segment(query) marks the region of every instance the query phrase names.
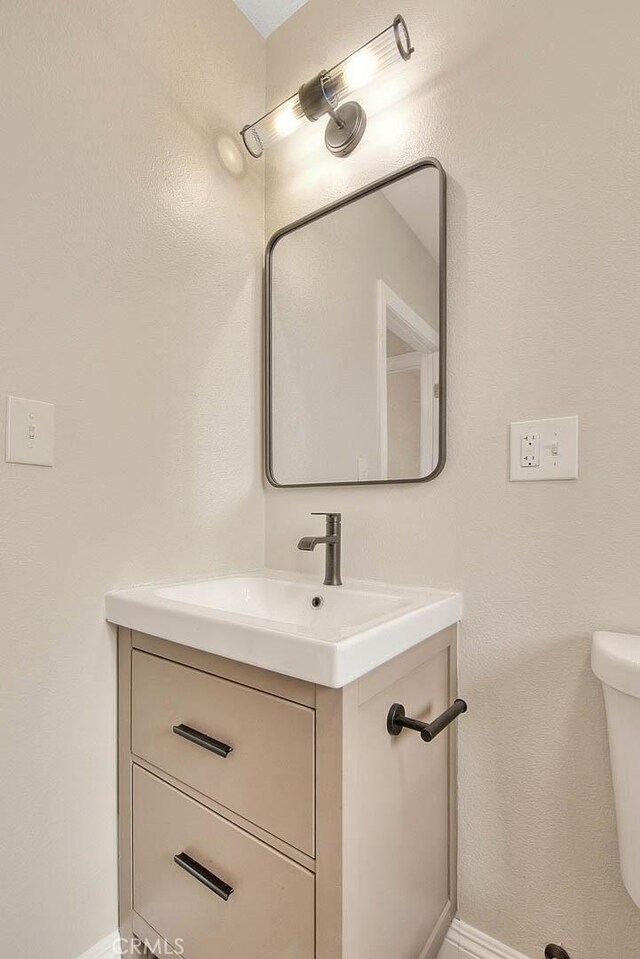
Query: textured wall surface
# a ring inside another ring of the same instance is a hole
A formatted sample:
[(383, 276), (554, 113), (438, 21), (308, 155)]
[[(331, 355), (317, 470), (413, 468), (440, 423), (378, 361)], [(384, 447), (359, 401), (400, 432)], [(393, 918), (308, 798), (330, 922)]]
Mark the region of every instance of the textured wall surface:
[[(595, 628), (640, 628), (640, 511), (637, 437), (640, 427), (637, 357), (640, 351), (640, 194), (637, 189), (640, 62), (636, 52), (640, 13), (636, 0), (621, 0), (608, 10), (594, 0), (515, 2), (508, 0), (406, 0), (402, 5), (418, 52), (410, 63), (363, 96), (372, 113), (365, 141), (351, 158), (339, 162), (323, 151), (321, 122), (284, 142), (269, 157), (267, 196), (268, 231), (420, 156), (437, 155), (449, 174), (450, 444), (448, 466), (433, 484), (394, 488), (270, 491), (268, 495), (268, 563), (321, 573), (323, 556), (296, 552), (297, 538), (319, 526), (309, 510), (343, 510), (346, 574), (463, 589), (466, 603), (461, 655), (461, 685), (471, 710), (461, 723), (461, 918), (536, 959), (547, 941), (563, 941), (575, 959), (639, 959), (640, 914), (627, 896), (619, 877), (602, 696), (589, 668), (590, 632)], [(316, 70), (337, 61), (393, 19), (397, 4), (378, 0), (363, 5), (339, 0), (311, 0), (268, 40), (268, 103), (275, 103)], [(507, 427), (510, 420), (578, 413), (581, 418), (581, 477), (577, 483), (508, 484)]]
[(0, 678), (2, 713), (0, 940), (7, 956), (72, 959), (116, 927), (116, 707), (115, 630), (104, 623), (103, 593), (114, 586), (198, 575), (261, 564), (263, 549), (263, 494), (260, 486), (258, 434), (260, 259), (263, 241), (263, 184), (260, 164), (247, 165), (228, 140), (245, 119), (261, 114), (264, 95), (264, 42), (230, 0), (138, 0), (134, 3), (75, 0), (4, 0), (0, 6), (0, 64), (2, 149), (0, 153), (1, 391), (56, 403), (56, 465), (52, 470), (0, 463)]

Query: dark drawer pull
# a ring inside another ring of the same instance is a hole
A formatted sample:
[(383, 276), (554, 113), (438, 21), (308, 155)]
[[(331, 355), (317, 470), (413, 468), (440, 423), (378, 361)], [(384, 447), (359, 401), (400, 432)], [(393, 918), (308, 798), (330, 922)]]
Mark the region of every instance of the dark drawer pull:
[(426, 742), (430, 742), (461, 714), (467, 711), (467, 703), (461, 699), (456, 699), (452, 705), (439, 716), (430, 723), (423, 722), (406, 717), (404, 705), (396, 703), (391, 706), (387, 718), (387, 729), (390, 735), (398, 736), (404, 728), (420, 732), (421, 738)]
[(184, 724), (173, 726), (173, 732), (177, 735), (216, 754), (225, 759), (233, 749), (233, 747), (217, 740), (195, 729)]
[(227, 901), (234, 891), (233, 887), (225, 882), (186, 853), (183, 852), (174, 856), (174, 862), (187, 872), (191, 876), (196, 879), (225, 901)]

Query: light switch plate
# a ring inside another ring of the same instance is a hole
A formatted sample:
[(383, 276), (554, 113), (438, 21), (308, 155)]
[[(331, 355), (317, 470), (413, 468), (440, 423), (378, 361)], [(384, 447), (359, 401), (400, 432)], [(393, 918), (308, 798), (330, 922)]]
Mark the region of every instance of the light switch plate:
[(515, 481), (564, 480), (578, 478), (578, 416), (571, 416), (544, 420), (510, 423), (510, 480)]
[(54, 437), (54, 405), (47, 403), (8, 395), (6, 415), (6, 462), (53, 467)]

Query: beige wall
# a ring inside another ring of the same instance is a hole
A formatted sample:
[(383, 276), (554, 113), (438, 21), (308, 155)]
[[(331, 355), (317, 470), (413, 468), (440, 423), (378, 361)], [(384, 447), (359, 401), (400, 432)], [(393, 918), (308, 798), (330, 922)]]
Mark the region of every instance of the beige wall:
[[(637, 0), (622, 0), (610, 9), (592, 0), (509, 2), (505, 0), (405, 0), (402, 6), (418, 52), (411, 62), (366, 97), (399, 96), (396, 109), (371, 116), (366, 138), (353, 157), (339, 162), (324, 151), (322, 122), (284, 142), (268, 159), (268, 231), (422, 155), (438, 156), (449, 175), (449, 328), (450, 334), (449, 461), (443, 475), (431, 484), (392, 488), (268, 491), (268, 563), (321, 573), (323, 556), (295, 551), (299, 536), (320, 528), (310, 509), (342, 510), (346, 574), (463, 589), (466, 603), (460, 681), (471, 710), (461, 723), (461, 917), (536, 959), (546, 942), (562, 940), (576, 959), (630, 959), (639, 955), (640, 914), (626, 894), (619, 875), (601, 693), (588, 667), (590, 633), (593, 628), (639, 628), (640, 511), (637, 452), (631, 441), (640, 431), (637, 357), (640, 351), (640, 224), (637, 39), (640, 22)], [(330, 65), (384, 26), (397, 11), (395, 2), (372, 0), (366, 5), (338, 0), (311, 0), (268, 40), (268, 101), (273, 104), (322, 66)], [(581, 416), (581, 479), (576, 483), (507, 483), (507, 423), (514, 419), (575, 413)]]
[(260, 564), (264, 545), (258, 438), (260, 256), (264, 239), (262, 166), (243, 163), (233, 176), (217, 158), (222, 136), (261, 112), (264, 94), (264, 42), (229, 0), (137, 0), (133, 3), (68, 0), (4, 0), (0, 6), (0, 75), (3, 149), (0, 153), (1, 337), (0, 390), (56, 403), (56, 467), (51, 470), (0, 463), (0, 651), (2, 788), (0, 792), (0, 939), (5, 955), (72, 959), (116, 927), (116, 705), (115, 632), (103, 619), (103, 592), (114, 586), (212, 573)]
[[(359, 458), (367, 459), (370, 478), (381, 477), (377, 397), (378, 379), (378, 280), (383, 280), (426, 321), (437, 324), (438, 298), (438, 269), (432, 257), (382, 192), (365, 198), (282, 238), (275, 247), (273, 262), (272, 366), (273, 380), (273, 453), (275, 478), (282, 484), (357, 480)], [(416, 178), (437, 176), (435, 169), (416, 173)]]

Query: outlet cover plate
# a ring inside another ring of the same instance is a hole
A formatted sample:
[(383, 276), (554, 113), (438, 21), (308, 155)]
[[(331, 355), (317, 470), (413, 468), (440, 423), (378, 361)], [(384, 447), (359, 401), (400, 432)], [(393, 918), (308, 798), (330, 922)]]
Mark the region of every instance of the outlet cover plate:
[[(510, 480), (515, 481), (568, 480), (578, 479), (578, 416), (572, 416), (543, 420), (516, 422), (510, 424)], [(538, 466), (522, 466), (523, 438), (532, 434), (538, 437), (539, 449)]]

